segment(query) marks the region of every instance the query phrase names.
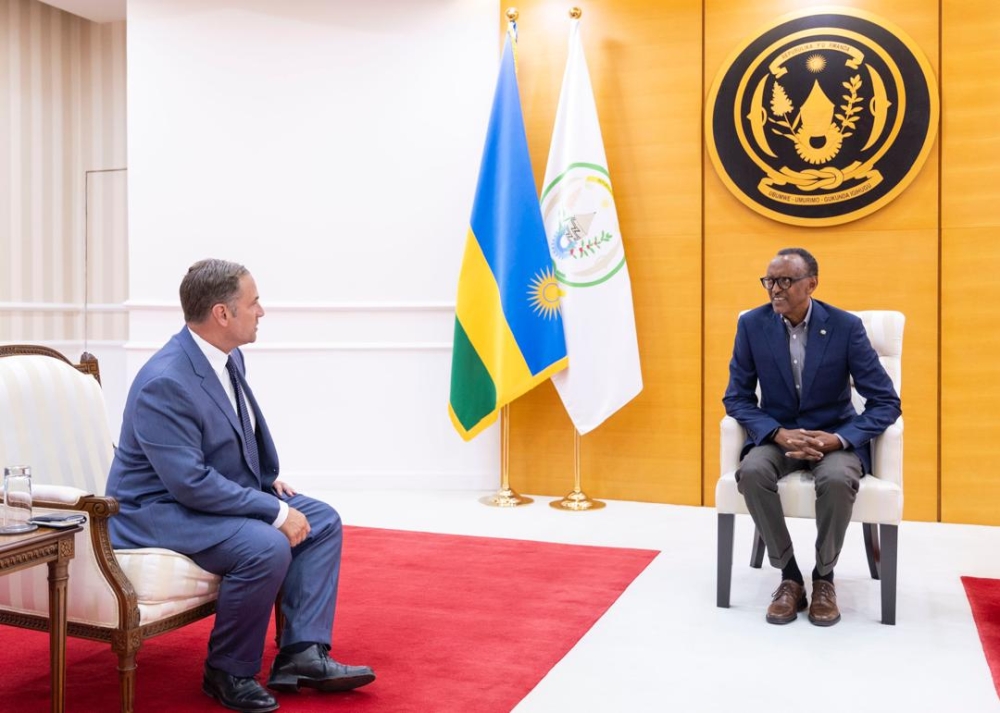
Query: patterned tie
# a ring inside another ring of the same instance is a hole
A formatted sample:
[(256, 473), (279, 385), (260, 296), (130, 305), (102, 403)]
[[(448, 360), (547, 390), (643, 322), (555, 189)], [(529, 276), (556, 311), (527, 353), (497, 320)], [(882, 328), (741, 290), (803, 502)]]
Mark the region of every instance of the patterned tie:
[(237, 408), (237, 413), (242, 427), (248, 458), (253, 471), (259, 478), (260, 470), (258, 450), (255, 435), (247, 409), (247, 403), (244, 398), (241, 382), (236, 366), (230, 355), (226, 365), (235, 393)]

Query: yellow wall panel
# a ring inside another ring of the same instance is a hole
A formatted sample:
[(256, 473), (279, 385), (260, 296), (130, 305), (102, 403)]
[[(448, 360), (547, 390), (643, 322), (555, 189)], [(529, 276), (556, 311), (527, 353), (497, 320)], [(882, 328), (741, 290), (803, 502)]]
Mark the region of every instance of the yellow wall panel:
[(997, 375), (1000, 350), (1000, 334), (991, 326), (996, 322), (998, 309), (994, 276), (1000, 273), (1000, 242), (997, 238), (998, 226), (964, 228), (947, 228), (942, 239), (947, 252), (942, 278), (946, 297), (942, 318), (942, 521), (1000, 525), (1000, 481), (993, 466), (1000, 458), (1000, 446), (995, 415), (1000, 398), (1000, 382)]
[[(728, 368), (738, 312), (765, 303), (768, 297), (757, 281), (778, 248), (797, 246), (808, 248), (818, 259), (821, 279), (815, 297), (845, 309), (897, 309), (908, 316), (904, 341), (902, 398), (905, 423), (905, 517), (928, 520), (937, 518), (937, 391), (938, 175), (937, 154), (933, 151), (913, 183), (894, 200), (870, 216), (842, 225), (822, 228), (789, 226), (758, 215), (738, 201), (720, 180), (706, 154), (704, 241), (705, 245), (705, 479), (704, 500), (708, 504), (714, 503), (714, 479), (718, 474), (718, 423), (725, 411), (720, 401), (728, 379)], [(749, 8), (733, 0), (710, 0), (706, 18), (706, 89), (734, 49), (781, 13), (769, 2)], [(933, 65), (936, 59), (936, 2), (908, 3), (884, 3), (853, 3), (853, 7), (896, 20), (911, 19), (911, 26), (901, 28), (910, 35), (928, 38), (920, 45)], [(810, 5), (795, 2), (795, 11)], [(921, 6), (922, 13), (913, 14), (913, 6)]]
[(941, 520), (1000, 525), (1000, 480), (992, 469), (1000, 456), (995, 414), (1000, 398), (998, 371), (1000, 340), (995, 326), (1000, 309), (996, 286), (1000, 268), (1000, 189), (996, 180), (1000, 135), (996, 118), (1000, 108), (1000, 85), (990, 73), (1000, 58), (1000, 7), (994, 2), (943, 3), (942, 13), (943, 81), (942, 163), (941, 392)]
[[(701, 100), (701, 1), (694, 0), (662, 5), (643, 1), (604, 0), (583, 4), (581, 34), (596, 99), (631, 277), (644, 382), (644, 392), (595, 431), (581, 438), (581, 474), (584, 491), (595, 497), (693, 504), (701, 504)], [(518, 63), (527, 131), (537, 182), (543, 176), (566, 57), (569, 4), (535, 1), (520, 3)], [(553, 387), (546, 385), (511, 405), (510, 485), (522, 492), (563, 495), (573, 486), (573, 430)]]

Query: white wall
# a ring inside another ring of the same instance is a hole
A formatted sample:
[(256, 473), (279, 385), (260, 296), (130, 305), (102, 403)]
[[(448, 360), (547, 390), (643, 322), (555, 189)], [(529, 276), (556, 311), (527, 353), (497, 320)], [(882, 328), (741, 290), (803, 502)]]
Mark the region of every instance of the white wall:
[(249, 377), (278, 443), (284, 477), (300, 488), (361, 487), (494, 489), (499, 484), (496, 429), (466, 445), (452, 430), (447, 414), (455, 288), (499, 59), (499, 4), (493, 0), (330, 0), (129, 0), (127, 27), (128, 79), (129, 341), (126, 347), (127, 379), (181, 323), (176, 289), (188, 265), (208, 255), (243, 262), (254, 274), (266, 312), (256, 344), (247, 349)]

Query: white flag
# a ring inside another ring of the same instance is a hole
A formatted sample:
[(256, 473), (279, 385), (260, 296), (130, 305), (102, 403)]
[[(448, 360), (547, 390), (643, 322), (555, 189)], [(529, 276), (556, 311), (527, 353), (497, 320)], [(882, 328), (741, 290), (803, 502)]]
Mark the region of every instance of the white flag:
[(563, 295), (560, 300), (569, 361), (569, 367), (551, 378), (579, 434), (584, 434), (594, 429), (643, 390), (630, 281), (607, 163), (587, 66), (580, 38), (579, 20), (571, 20), (568, 56), (541, 197), (541, 205), (550, 252)]

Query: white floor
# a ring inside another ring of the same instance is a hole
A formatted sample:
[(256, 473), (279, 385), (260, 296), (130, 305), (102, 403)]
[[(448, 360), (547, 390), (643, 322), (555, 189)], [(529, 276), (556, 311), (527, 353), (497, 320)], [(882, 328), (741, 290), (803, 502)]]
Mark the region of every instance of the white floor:
[[(479, 492), (394, 492), (338, 491), (310, 494), (335, 504), (346, 524), (559, 542), (658, 549), (661, 553), (607, 613), (515, 709), (519, 713), (675, 711), (751, 711), (952, 712), (1000, 711), (1000, 707), (959, 576), (1000, 577), (1000, 528), (909, 522), (900, 525), (899, 590), (896, 627), (880, 624), (879, 583), (868, 576), (860, 526), (853, 524), (835, 576), (843, 621), (828, 629), (811, 626), (804, 615), (788, 626), (766, 624), (763, 614), (779, 575), (766, 564), (760, 571), (748, 566), (752, 523), (738, 515), (731, 609), (715, 607), (716, 519), (714, 509), (611, 501), (605, 509), (581, 513), (556, 511), (544, 496), (529, 505), (511, 509), (491, 508), (478, 503)], [(811, 568), (812, 521), (789, 520), (801, 566)]]

